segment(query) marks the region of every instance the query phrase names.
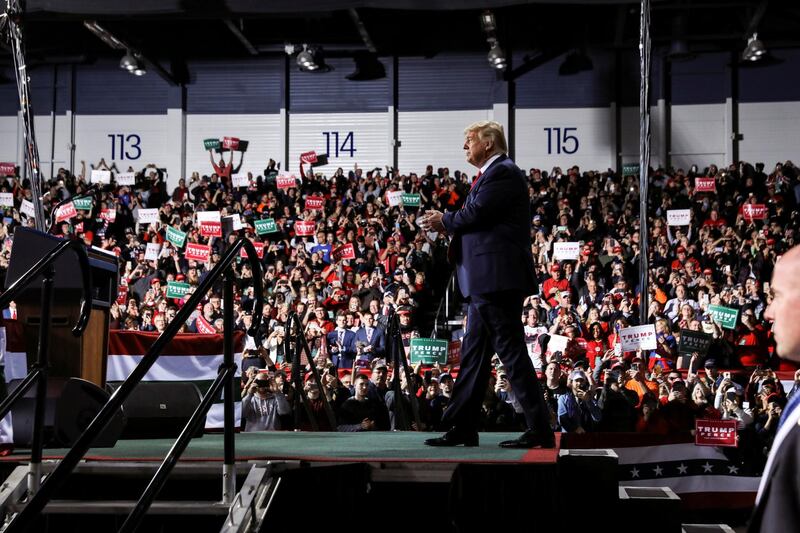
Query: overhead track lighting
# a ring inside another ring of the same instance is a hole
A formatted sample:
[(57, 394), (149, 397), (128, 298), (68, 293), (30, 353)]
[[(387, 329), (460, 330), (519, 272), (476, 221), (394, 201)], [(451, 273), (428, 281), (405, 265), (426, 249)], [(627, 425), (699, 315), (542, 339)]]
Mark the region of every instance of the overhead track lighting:
[(757, 38), (757, 33), (754, 33), (748, 38), (748, 42), (746, 47), (742, 54), (742, 60), (747, 61), (757, 61), (766, 55), (767, 52), (762, 42)]
[(487, 59), (492, 67), (499, 70), (502, 70), (506, 68), (506, 59), (505, 54), (499, 44), (495, 41), (491, 46), (490, 50), (487, 56)]
[(301, 71), (312, 72), (326, 72), (332, 70), (329, 66), (325, 64), (321, 47), (314, 47), (304, 44), (301, 52), (296, 56), (296, 62)]
[(138, 66), (138, 62), (136, 58), (128, 51), (122, 58), (119, 67), (132, 73)]

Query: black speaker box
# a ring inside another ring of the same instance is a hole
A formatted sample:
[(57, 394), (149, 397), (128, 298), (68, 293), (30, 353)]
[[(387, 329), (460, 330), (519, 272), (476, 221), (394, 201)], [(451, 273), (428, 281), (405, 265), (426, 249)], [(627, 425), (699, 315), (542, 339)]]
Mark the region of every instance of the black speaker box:
[[(48, 382), (46, 400), (43, 439), (43, 446), (49, 448), (70, 448), (108, 400), (110, 396), (108, 392), (85, 380), (77, 378), (50, 378)], [(14, 444), (23, 447), (30, 447), (32, 443), (36, 384), (13, 405), (11, 412)], [(121, 409), (92, 443), (92, 447), (113, 447), (120, 436), (125, 425), (125, 419)], [(12, 380), (9, 384), (9, 392), (13, 391), (22, 380)]]
[[(202, 396), (197, 386), (190, 382), (151, 382), (143, 381), (138, 384), (123, 404), (123, 410), (127, 422), (121, 437), (125, 439), (177, 438), (201, 402)], [(204, 419), (193, 437), (202, 437), (205, 425)], [(113, 392), (118, 388), (120, 383), (109, 383), (106, 387)]]

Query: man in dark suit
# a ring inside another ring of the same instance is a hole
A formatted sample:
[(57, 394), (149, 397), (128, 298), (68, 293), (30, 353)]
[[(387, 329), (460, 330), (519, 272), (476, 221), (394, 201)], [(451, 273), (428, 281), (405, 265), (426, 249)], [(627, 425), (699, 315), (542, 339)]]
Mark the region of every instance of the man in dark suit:
[(376, 358), (381, 358), (384, 356), (385, 344), (385, 334), (382, 328), (378, 327), (375, 323), (374, 315), (368, 311), (360, 313), (362, 327), (357, 330), (355, 334), (355, 342), (357, 347), (361, 346), (361, 353), (367, 357), (371, 361)]
[(328, 352), (334, 365), (338, 368), (344, 368), (348, 369), (352, 368), (353, 362), (356, 355), (356, 334), (345, 327), (346, 317), (345, 312), (341, 311), (336, 315), (336, 328), (325, 336), (328, 344)]
[[(795, 394), (784, 408), (759, 488), (754, 511), (748, 531), (755, 532), (797, 531), (800, 523), (800, 425), (800, 395)], [(765, 312), (765, 318), (772, 321), (777, 353), (784, 359), (800, 362), (800, 330), (796, 323), (796, 314), (800, 304), (800, 247), (794, 247), (781, 257), (774, 269), (772, 283), (773, 300)]]
[(520, 320), (524, 298), (537, 290), (530, 244), (531, 221), (528, 189), (523, 173), (506, 154), (507, 148), (502, 126), (495, 122), (479, 122), (467, 127), (464, 147), (467, 161), (481, 170), (459, 211), (444, 213), (429, 211), (422, 222), (424, 229), (448, 233), (452, 239), (448, 256), (455, 262), (460, 290), (469, 301), (466, 334), (462, 342), (460, 369), (451, 400), (441, 423), (450, 430), (443, 436), (425, 441), (430, 446), (478, 446), (477, 420), (491, 371), (491, 358), (496, 352), (502, 362), (514, 395), (523, 409), (528, 429), (520, 438), (499, 443), (504, 448), (554, 447), (554, 440), (541, 390), (524, 342), (523, 326)]

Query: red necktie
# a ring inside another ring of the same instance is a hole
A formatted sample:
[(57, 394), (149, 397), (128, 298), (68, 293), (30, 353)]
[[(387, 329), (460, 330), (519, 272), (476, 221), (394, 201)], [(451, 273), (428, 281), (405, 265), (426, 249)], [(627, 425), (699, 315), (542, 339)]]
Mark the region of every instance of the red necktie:
[(471, 189), (472, 190), (475, 186), (480, 178), (483, 172), (479, 171), (476, 176), (475, 180), (472, 182)]

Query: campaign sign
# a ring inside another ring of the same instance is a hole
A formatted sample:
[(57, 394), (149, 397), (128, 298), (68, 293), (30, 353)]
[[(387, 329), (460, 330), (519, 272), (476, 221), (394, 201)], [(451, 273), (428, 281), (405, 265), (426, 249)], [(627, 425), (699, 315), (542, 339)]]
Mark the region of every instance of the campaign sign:
[(198, 333), (205, 334), (215, 334), (217, 333), (216, 329), (201, 315), (197, 317), (195, 325)]
[(391, 191), (387, 192), (387, 201), (388, 205), (393, 207), (398, 206), (402, 204), (402, 198), (404, 193), (401, 189), (397, 191)]
[(0, 176), (11, 176), (11, 177), (15, 176), (15, 169), (16, 165), (14, 163), (6, 162), (0, 162)]
[(249, 187), (250, 185), (249, 177), (245, 174), (236, 174), (232, 176), (232, 183), (233, 187)]
[(712, 319), (720, 324), (722, 328), (734, 330), (737, 324), (739, 311), (737, 309), (716, 305), (710, 305), (708, 309), (711, 314)]
[(449, 342), (448, 348), (447, 363), (449, 365), (458, 365), (460, 362), (462, 341), (458, 340), (454, 340)]
[(102, 183), (107, 184), (111, 182), (111, 173), (109, 170), (93, 169), (90, 174), (90, 182), (95, 183)]
[(313, 236), (315, 229), (315, 221), (297, 221), (294, 226), (295, 226), (295, 232), (297, 236)]
[(243, 227), (242, 222), (239, 213), (233, 213), (235, 214), (224, 217), (225, 221), (230, 220), (232, 227), (233, 231), (240, 231)]
[(657, 347), (655, 327), (652, 323), (647, 325), (635, 326), (621, 329), (619, 332), (623, 352), (634, 351), (639, 349), (650, 350), (655, 350)]
[(255, 230), (258, 235), (263, 235), (277, 232), (278, 230), (275, 220), (271, 218), (265, 219), (258, 219), (254, 221)]
[(221, 216), (219, 211), (198, 211), (196, 214), (198, 222), (208, 222), (206, 221), (215, 222), (220, 222)]
[(561, 352), (562, 356), (566, 352), (569, 341), (569, 337), (553, 334), (555, 335), (551, 335), (547, 345), (547, 351), (551, 354), (557, 352)]
[(420, 195), (413, 193), (403, 193), (402, 196), (402, 200), (403, 206), (408, 207), (420, 207)]
[(744, 204), (742, 207), (742, 213), (744, 218), (748, 220), (762, 220), (766, 219), (767, 215), (767, 207), (763, 204)]
[(135, 173), (130, 172), (128, 173), (120, 173), (116, 174), (115, 180), (117, 185), (124, 186), (133, 186), (135, 183)]
[(150, 261), (156, 261), (161, 249), (161, 245), (158, 243), (147, 243), (146, 248), (145, 257), (144, 255), (145, 260)]
[(84, 232), (84, 223), (82, 220), (82, 222), (75, 224), (75, 232), (76, 234), (80, 234)]
[(297, 181), (295, 175), (283, 174), (279, 174), (276, 178), (276, 186), (280, 189), (289, 189), (293, 188), (297, 186)]
[[(257, 254), (258, 259), (263, 259), (264, 250), (265, 244), (261, 242), (252, 242)], [(248, 256), (244, 247), (240, 248), (240, 257), (241, 257), (247, 260)]]
[(181, 299), (186, 295), (191, 287), (189, 283), (170, 281), (167, 284), (166, 297), (169, 298)]
[(78, 214), (72, 202), (69, 202), (59, 207), (56, 213), (56, 223), (68, 220), (72, 218)]
[(110, 223), (114, 222), (116, 218), (116, 210), (114, 209), (103, 208), (100, 214), (100, 218)]
[(577, 260), (579, 256), (581, 246), (579, 242), (553, 242), (553, 258), (558, 261), (567, 260)]
[(715, 192), (715, 177), (696, 177), (695, 180), (695, 192), (699, 193), (706, 192), (711, 193)]
[(206, 139), (203, 141), (204, 147), (207, 150), (218, 150), (220, 147), (220, 143), (219, 139)]
[(355, 259), (355, 251), (352, 243), (348, 243), (334, 249), (331, 254), (334, 262), (338, 262), (340, 260), (350, 260)]
[(683, 329), (680, 330), (679, 354), (691, 356), (693, 353), (697, 352), (701, 357), (707, 355), (712, 340), (712, 336), (703, 332)]
[(310, 196), (305, 199), (305, 210), (322, 210), (324, 205), (325, 199), (322, 197)]
[(686, 226), (690, 224), (691, 210), (689, 209), (677, 209), (673, 210), (667, 210), (667, 221), (669, 226)]
[(622, 171), (622, 175), (625, 176), (638, 175), (640, 166), (639, 163), (627, 163), (623, 164)]
[(172, 227), (168, 225), (166, 232), (166, 240), (171, 243), (177, 248), (181, 248), (184, 245), (187, 235), (186, 233)]
[(7, 192), (3, 192), (5, 193), (0, 193), (0, 206), (7, 207), (13, 207), (14, 205), (13, 193)]
[(696, 425), (695, 444), (699, 446), (737, 447), (737, 420), (722, 420), (696, 419)]
[(90, 196), (81, 197), (73, 198), (73, 203), (76, 209), (76, 210), (91, 211), (92, 207), (92, 202), (93, 198)]
[(138, 222), (141, 224), (146, 224), (155, 223), (159, 221), (158, 208), (152, 208), (148, 209), (138, 209)]
[(24, 214), (29, 217), (34, 217), (34, 206), (32, 202), (23, 198), (20, 209), (20, 213)]
[(233, 137), (224, 137), (222, 140), (222, 148), (230, 150), (237, 150), (239, 147), (239, 138)]
[(203, 212), (197, 212), (197, 219), (200, 226), (200, 234), (204, 236), (222, 237), (222, 233), (220, 213), (219, 211), (205, 211)]
[(317, 162), (318, 159), (315, 151), (307, 151), (309, 152), (301, 153), (300, 158), (301, 162), (312, 164)]
[(410, 341), (410, 351), (409, 355), (411, 364), (421, 363), (424, 364), (434, 364), (437, 362), (440, 364), (446, 364), (447, 362), (449, 347), (449, 341), (442, 339), (420, 338), (412, 338)]
[(185, 250), (184, 257), (188, 260), (193, 260), (201, 262), (207, 262), (210, 256), (210, 248), (208, 245), (204, 245), (195, 243), (188, 243)]
[(128, 286), (120, 285), (118, 288), (118, 295), (116, 301), (118, 305), (123, 305), (127, 302), (128, 290)]

